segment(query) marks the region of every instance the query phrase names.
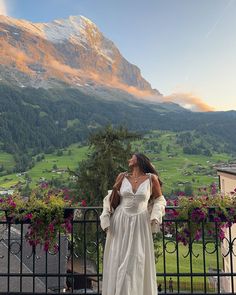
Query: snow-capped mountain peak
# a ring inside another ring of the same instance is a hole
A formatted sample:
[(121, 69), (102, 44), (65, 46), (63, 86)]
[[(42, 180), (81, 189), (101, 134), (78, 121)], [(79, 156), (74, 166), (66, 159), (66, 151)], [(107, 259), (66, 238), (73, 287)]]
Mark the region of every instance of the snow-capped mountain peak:
[(83, 16), (71, 16), (67, 19), (59, 19), (46, 23), (34, 23), (24, 20), (20, 20), (9, 17), (0, 16), (0, 47), (1, 51), (0, 60), (0, 79), (5, 79), (15, 82), (19, 85), (38, 87), (50, 87), (61, 82), (78, 87), (92, 87), (96, 88), (97, 86), (115, 88), (130, 93), (135, 96), (146, 97), (160, 95), (158, 91), (152, 89), (150, 84), (142, 77), (138, 67), (128, 62), (121, 54), (119, 50), (112, 41), (105, 37), (95, 24), (90, 20)]
[(67, 19), (59, 19), (49, 23), (40, 23), (36, 24), (44, 34), (44, 37), (48, 40), (52, 41), (53, 42), (59, 42), (65, 40), (67, 40), (72, 38), (83, 39), (79, 41), (83, 41), (86, 42), (86, 38), (87, 32), (92, 30), (94, 34), (99, 33), (98, 29), (94, 23), (88, 19), (83, 16), (71, 16)]

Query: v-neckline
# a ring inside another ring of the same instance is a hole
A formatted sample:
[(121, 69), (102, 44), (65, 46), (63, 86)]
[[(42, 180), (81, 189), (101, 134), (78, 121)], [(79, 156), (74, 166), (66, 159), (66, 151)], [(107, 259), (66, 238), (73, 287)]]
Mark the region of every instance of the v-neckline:
[(140, 183), (135, 192), (134, 193), (133, 187), (131, 183), (127, 177), (126, 175), (125, 178), (128, 182), (129, 183), (133, 194), (135, 195), (139, 189), (142, 184), (146, 182), (145, 181), (149, 180), (149, 177)]

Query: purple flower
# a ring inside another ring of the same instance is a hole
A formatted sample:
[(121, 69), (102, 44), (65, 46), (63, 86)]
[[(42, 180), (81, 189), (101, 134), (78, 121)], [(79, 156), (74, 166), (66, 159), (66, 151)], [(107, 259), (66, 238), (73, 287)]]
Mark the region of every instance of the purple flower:
[(49, 226), (49, 231), (52, 233), (54, 231), (54, 227), (53, 223), (50, 223)]
[(43, 189), (47, 189), (48, 187), (48, 183), (44, 182), (43, 181), (40, 185), (41, 188)]
[(16, 203), (14, 201), (10, 200), (9, 205), (14, 208), (16, 207)]
[(195, 208), (191, 214), (191, 217), (192, 221), (197, 222), (201, 222), (205, 220), (206, 216), (204, 212), (199, 208)]
[(220, 222), (221, 221), (220, 217), (214, 217), (213, 220), (215, 222)]
[(32, 213), (29, 213), (25, 215), (25, 219), (32, 219), (33, 215)]
[(187, 238), (188, 237), (190, 236), (190, 232), (189, 229), (185, 228), (184, 227), (184, 232)]
[(49, 249), (49, 241), (47, 241), (49, 240), (45, 241), (44, 246), (44, 250), (46, 253)]
[(81, 202), (81, 206), (86, 207), (87, 205), (86, 200), (83, 199)]
[(217, 188), (216, 183), (213, 183), (211, 186), (211, 194), (214, 195), (217, 193)]
[(195, 237), (194, 237), (197, 242), (201, 237), (201, 231), (199, 230), (197, 230), (195, 234)]
[(70, 197), (67, 193), (64, 197), (64, 200), (69, 200)]
[(220, 230), (219, 233), (219, 235), (218, 235), (221, 241), (222, 240), (225, 238), (225, 234), (223, 230)]
[(66, 222), (65, 225), (66, 230), (70, 233), (72, 230), (72, 226), (71, 222)]

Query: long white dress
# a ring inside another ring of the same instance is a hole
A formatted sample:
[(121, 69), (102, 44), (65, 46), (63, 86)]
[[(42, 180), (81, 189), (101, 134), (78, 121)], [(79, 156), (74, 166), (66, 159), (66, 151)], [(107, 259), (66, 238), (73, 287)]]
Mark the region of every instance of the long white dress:
[(100, 218), (102, 228), (109, 226), (106, 242), (103, 261), (103, 276), (102, 295), (157, 295), (156, 273), (153, 242), (151, 224), (150, 220), (155, 219), (160, 223), (164, 213), (165, 203), (164, 196), (154, 205), (150, 216), (148, 209), (148, 201), (150, 197), (150, 182), (149, 178), (142, 182), (135, 193), (132, 190), (132, 186), (128, 179), (124, 177), (120, 190), (121, 200), (120, 204), (116, 209), (113, 215), (110, 217), (106, 199), (104, 199), (104, 207), (103, 213)]

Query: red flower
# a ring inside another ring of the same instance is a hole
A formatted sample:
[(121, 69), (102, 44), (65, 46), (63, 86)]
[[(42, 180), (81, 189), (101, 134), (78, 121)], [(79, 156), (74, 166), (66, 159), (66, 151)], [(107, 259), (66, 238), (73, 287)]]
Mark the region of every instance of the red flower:
[(44, 247), (44, 251), (47, 252), (49, 249), (49, 241), (45, 241)]
[(25, 219), (32, 219), (33, 215), (32, 213), (29, 213), (25, 215)]
[(87, 205), (86, 200), (82, 200), (81, 202), (81, 206), (86, 207)]
[(49, 231), (52, 233), (54, 231), (54, 227), (53, 223), (50, 223), (49, 226)]

